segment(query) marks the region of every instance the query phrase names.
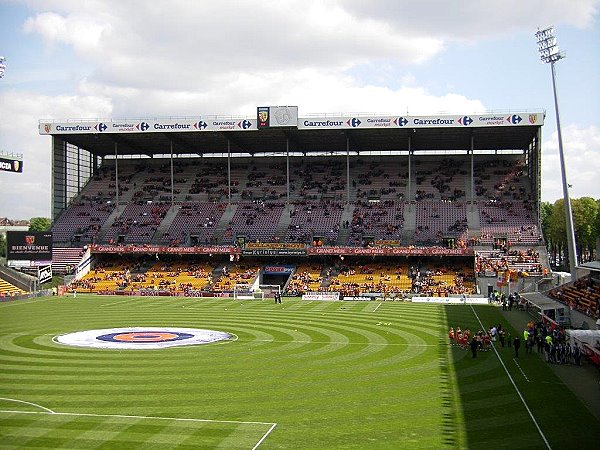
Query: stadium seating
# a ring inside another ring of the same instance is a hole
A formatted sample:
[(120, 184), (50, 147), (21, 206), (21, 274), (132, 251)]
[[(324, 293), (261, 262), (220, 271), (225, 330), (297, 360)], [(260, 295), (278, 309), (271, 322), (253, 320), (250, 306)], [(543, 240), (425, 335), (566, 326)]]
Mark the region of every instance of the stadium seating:
[(340, 227), (340, 223), (343, 210), (343, 204), (336, 202), (327, 202), (305, 201), (293, 204), (293, 208), (290, 213), (291, 219), (285, 238), (285, 242), (294, 242), (311, 243), (315, 236), (320, 237), (326, 245), (332, 245), (336, 244)]
[(225, 203), (179, 202), (179, 209), (173, 221), (168, 229), (160, 238), (159, 242), (164, 243), (170, 243), (174, 245), (186, 244), (190, 242), (190, 237), (195, 236), (198, 244), (207, 244), (212, 243), (213, 235), (214, 231), (222, 216), (225, 209)]
[(170, 207), (168, 203), (146, 201), (142, 203), (138, 202), (128, 204), (123, 212), (113, 223), (104, 238), (104, 242), (118, 242), (119, 236), (123, 234), (124, 238), (123, 243), (150, 243), (161, 222)]
[(232, 292), (237, 284), (252, 284), (255, 280), (260, 269), (260, 265), (253, 264), (240, 263), (233, 265), (229, 268), (225, 267), (220, 277), (213, 283), (212, 290), (214, 292)]
[(72, 272), (73, 268), (76, 268), (80, 261), (84, 251), (83, 248), (75, 247), (58, 247), (54, 246), (52, 252), (52, 266), (53, 272), (60, 273), (68, 273)]
[(425, 201), (416, 203), (416, 222), (415, 239), (417, 243), (439, 243), (443, 237), (454, 237), (466, 240), (467, 223), (466, 208), (465, 203), (457, 201), (452, 202), (448, 201)]
[(403, 221), (403, 210), (404, 206), (403, 202), (390, 200), (375, 202), (358, 202), (354, 209), (352, 221), (350, 225), (351, 231), (348, 240), (348, 245), (363, 245), (363, 237), (370, 237), (374, 240), (384, 240), (401, 241), (402, 237)]
[(281, 203), (266, 203), (259, 201), (257, 202), (239, 204), (226, 232), (225, 235), (227, 243), (233, 243), (238, 235), (246, 236), (247, 240), (251, 242), (274, 242), (276, 229), (285, 206)]
[(21, 289), (2, 279), (0, 279), (0, 297), (9, 297), (23, 294), (27, 293), (25, 291)]
[(324, 270), (323, 265), (317, 264), (301, 263), (296, 269), (287, 287), (286, 292), (290, 295), (301, 295), (310, 292), (316, 292), (320, 291), (324, 278), (321, 274)]
[(52, 227), (53, 238), (54, 242), (83, 244), (93, 242), (102, 226), (112, 212), (115, 207), (113, 203), (77, 203), (70, 206), (55, 222)]
[(595, 319), (600, 319), (600, 282), (588, 276), (571, 283), (563, 285), (549, 291), (549, 295), (553, 298), (567, 305), (571, 308), (579, 311), (586, 315)]

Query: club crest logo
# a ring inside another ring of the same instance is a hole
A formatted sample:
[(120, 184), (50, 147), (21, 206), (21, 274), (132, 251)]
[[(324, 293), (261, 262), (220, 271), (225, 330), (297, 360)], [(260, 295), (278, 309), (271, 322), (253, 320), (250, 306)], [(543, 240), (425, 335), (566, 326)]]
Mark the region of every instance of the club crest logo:
[(25, 237), (25, 241), (27, 245), (32, 246), (30, 245), (34, 245), (35, 241), (35, 236), (33, 235), (26, 235)]

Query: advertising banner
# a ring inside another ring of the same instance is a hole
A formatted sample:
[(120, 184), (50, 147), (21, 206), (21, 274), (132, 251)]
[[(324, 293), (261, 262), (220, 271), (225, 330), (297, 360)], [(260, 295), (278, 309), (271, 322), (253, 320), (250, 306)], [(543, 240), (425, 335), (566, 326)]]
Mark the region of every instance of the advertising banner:
[(336, 129), (369, 128), (455, 128), (498, 127), (543, 125), (544, 119), (543, 113), (506, 113), (508, 114), (458, 115), (414, 116), (376, 116), (342, 117), (302, 118), (298, 119), (298, 129)]
[(261, 272), (265, 275), (280, 275), (289, 274), (293, 273), (294, 269), (294, 266), (286, 265), (268, 265), (270, 266), (265, 266)]
[(46, 232), (12, 231), (7, 231), (7, 260), (14, 260), (45, 261), (52, 261), (52, 232)]
[(472, 249), (464, 248), (451, 249), (440, 247), (397, 247), (393, 248), (377, 247), (372, 248), (352, 247), (309, 247), (306, 252), (310, 255), (366, 255), (407, 256), (471, 256), (475, 254)]
[(51, 281), (53, 276), (52, 271), (52, 267), (53, 266), (50, 265), (46, 266), (40, 266), (38, 269), (38, 280), (40, 284), (42, 284)]
[(101, 122), (92, 121), (88, 122), (64, 122), (39, 123), (39, 134), (44, 135), (77, 134), (99, 134), (122, 133), (185, 132), (222, 131), (254, 131), (258, 129), (256, 119), (236, 118), (225, 119), (215, 118), (211, 119), (195, 118), (182, 118), (184, 119), (135, 120), (113, 121), (109, 120)]
[(228, 254), (239, 253), (239, 249), (231, 246), (208, 246), (186, 247), (175, 247), (152, 245), (125, 245), (121, 246), (115, 245), (95, 245), (93, 244), (89, 246), (92, 253), (147, 254)]
[(18, 173), (22, 173), (23, 171), (23, 162), (20, 160), (16, 160), (4, 158), (0, 158), (0, 170), (5, 171)]
[(339, 299), (339, 293), (327, 292), (329, 293), (317, 293), (303, 294), (302, 296), (302, 300), (317, 301), (338, 301)]
[(526, 112), (510, 113), (494, 113), (462, 115), (439, 115), (417, 116), (406, 115), (384, 116), (331, 116), (298, 118), (298, 106), (266, 106), (257, 108), (256, 118), (208, 118), (200, 117), (194, 118), (136, 119), (70, 122), (39, 122), (39, 135), (127, 133), (229, 131), (254, 131), (265, 128), (288, 127), (304, 130), (346, 129), (403, 128), (415, 129), (420, 128), (470, 128), (532, 126), (543, 126), (545, 117), (543, 113), (530, 113)]

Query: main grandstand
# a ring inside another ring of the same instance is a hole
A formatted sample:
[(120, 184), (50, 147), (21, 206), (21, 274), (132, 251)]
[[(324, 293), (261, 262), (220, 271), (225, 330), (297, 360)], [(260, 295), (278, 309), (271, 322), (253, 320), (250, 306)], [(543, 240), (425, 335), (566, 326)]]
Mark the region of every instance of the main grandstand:
[(293, 295), (330, 291), (349, 297), (461, 296), (479, 294), (486, 297), (500, 274), (505, 281), (541, 277), (549, 268), (539, 221), (542, 111), (468, 115), (411, 116), (329, 115), (298, 117), (297, 107), (264, 107), (256, 117), (205, 117), (131, 120), (63, 121), (40, 121), (40, 134), (52, 136), (53, 270), (76, 275), (70, 288), (84, 292), (155, 295), (232, 295), (236, 285), (278, 285), (284, 294)]

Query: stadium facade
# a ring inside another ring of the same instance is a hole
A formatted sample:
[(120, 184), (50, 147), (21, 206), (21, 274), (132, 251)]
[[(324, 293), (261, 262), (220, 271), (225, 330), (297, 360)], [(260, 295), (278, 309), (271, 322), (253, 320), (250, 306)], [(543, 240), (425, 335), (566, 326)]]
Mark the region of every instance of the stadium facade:
[[(256, 117), (205, 116), (150, 119), (40, 121), (39, 134), (52, 136), (52, 208), (54, 249), (92, 250), (86, 261), (94, 262), (106, 255), (220, 255), (234, 264), (245, 258), (267, 258), (258, 262), (258, 278), (271, 257), (283, 260), (277, 267), (291, 266), (285, 286), (306, 256), (320, 258), (322, 278), (328, 278), (317, 290), (333, 284), (340, 270), (357, 273), (325, 258), (339, 258), (347, 264), (365, 265), (361, 258), (382, 258), (381, 278), (399, 257), (406, 272), (421, 264), (408, 258), (455, 257), (475, 275), (511, 277), (510, 272), (540, 275), (547, 265), (539, 221), (541, 154), (541, 132), (545, 115), (543, 111), (424, 116), (396, 115), (325, 114), (299, 118), (297, 107), (258, 107)], [(498, 250), (514, 256), (509, 268)], [(447, 270), (427, 262), (436, 274)]]

